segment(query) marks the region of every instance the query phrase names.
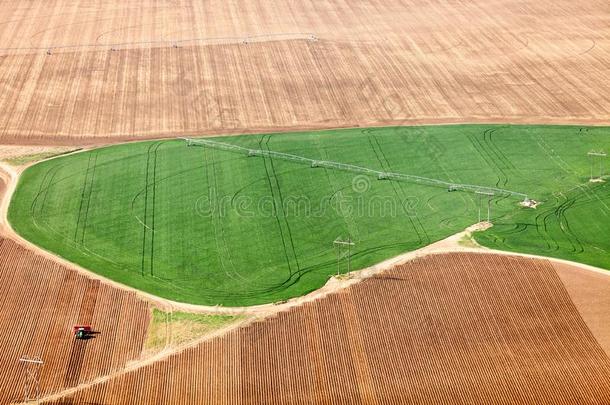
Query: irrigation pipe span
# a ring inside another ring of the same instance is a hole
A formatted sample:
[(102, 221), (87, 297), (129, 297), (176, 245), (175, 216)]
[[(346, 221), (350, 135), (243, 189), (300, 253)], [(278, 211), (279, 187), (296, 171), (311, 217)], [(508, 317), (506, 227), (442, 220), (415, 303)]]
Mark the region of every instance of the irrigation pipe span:
[(313, 168), (326, 168), (352, 172), (376, 177), (380, 180), (389, 180), (402, 181), (430, 186), (441, 187), (446, 188), (450, 191), (463, 191), (494, 196), (506, 196), (522, 198), (526, 203), (530, 201), (527, 194), (519, 192), (498, 188), (468, 184), (452, 183), (437, 179), (399, 173), (380, 171), (360, 166), (331, 161), (317, 160), (291, 154), (267, 150), (251, 149), (227, 143), (203, 139), (181, 138), (186, 141), (187, 146), (202, 146), (232, 152), (243, 154), (250, 157), (267, 157), (290, 161), (302, 164), (306, 164)]

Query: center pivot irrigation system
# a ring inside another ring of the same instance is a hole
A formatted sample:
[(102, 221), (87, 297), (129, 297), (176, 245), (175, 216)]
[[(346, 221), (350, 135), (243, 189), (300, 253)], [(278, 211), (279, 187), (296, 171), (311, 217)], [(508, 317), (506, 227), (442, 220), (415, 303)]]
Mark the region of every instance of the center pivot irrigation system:
[(430, 186), (441, 187), (451, 191), (462, 191), (493, 196), (500, 196), (517, 197), (523, 200), (522, 205), (527, 207), (532, 206), (531, 202), (527, 194), (499, 188), (457, 183), (452, 183), (437, 179), (399, 173), (380, 171), (360, 166), (330, 161), (316, 160), (296, 155), (267, 150), (251, 149), (231, 144), (203, 139), (181, 138), (186, 141), (188, 147), (195, 146), (208, 147), (243, 154), (250, 157), (267, 157), (290, 161), (302, 164), (306, 164), (313, 168), (326, 168), (352, 172), (375, 177), (379, 180), (389, 180), (402, 181)]

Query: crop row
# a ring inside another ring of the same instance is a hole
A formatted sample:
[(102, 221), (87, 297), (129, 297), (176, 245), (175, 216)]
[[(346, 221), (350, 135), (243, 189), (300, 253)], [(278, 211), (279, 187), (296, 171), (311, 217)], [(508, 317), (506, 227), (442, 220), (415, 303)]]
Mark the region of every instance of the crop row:
[(610, 362), (581, 318), (551, 264), (547, 261), (488, 255), (448, 254), (419, 259), (333, 295), (232, 332), (156, 363), (78, 392), (70, 398), (77, 403), (117, 404), (276, 403), (390, 403), (398, 400), (419, 403), (550, 403), (559, 404), (610, 402)]
[[(393, 0), (382, 2), (323, 1), (282, 4), (256, 0), (243, 7), (215, 1), (182, 7), (162, 6), (149, 0), (127, 5), (109, 1), (92, 8), (85, 2), (58, 1), (50, 11), (43, 2), (23, 10), (20, 0), (3, 1), (0, 32), (0, 82), (10, 83), (0, 100), (0, 138), (13, 140), (34, 137), (68, 140), (83, 136), (134, 138), (141, 136), (241, 132), (254, 128), (341, 127), (383, 122), (446, 121), (499, 120), (514, 121), (604, 121), (610, 108), (606, 62), (608, 55), (604, 13), (597, 12), (604, 2), (588, 0), (575, 9), (572, 2), (539, 1), (524, 11), (512, 2), (494, 3), (479, 1), (445, 7)], [(513, 16), (526, 12), (531, 16), (524, 29), (523, 21)], [(558, 11), (552, 19), (544, 18), (549, 7)], [(315, 34), (317, 41), (302, 33)], [(245, 37), (260, 38), (248, 43)]]
[[(135, 295), (81, 275), (24, 248), (9, 239), (0, 239), (0, 340), (2, 348), (0, 355), (0, 403), (23, 400), (25, 368), (19, 360), (22, 356), (39, 357), (45, 362), (40, 369), (40, 391), (44, 395), (69, 388), (119, 369), (129, 361), (140, 356), (150, 316), (148, 304), (138, 299)], [(74, 340), (71, 327), (76, 324), (91, 324), (97, 333), (90, 340)]]

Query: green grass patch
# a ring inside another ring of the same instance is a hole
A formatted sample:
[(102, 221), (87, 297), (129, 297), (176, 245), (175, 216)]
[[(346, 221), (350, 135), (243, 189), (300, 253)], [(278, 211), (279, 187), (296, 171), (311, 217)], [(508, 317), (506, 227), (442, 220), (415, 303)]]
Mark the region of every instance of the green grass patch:
[(78, 148), (73, 150), (63, 151), (60, 152), (56, 151), (43, 152), (39, 153), (22, 155), (4, 159), (4, 161), (8, 163), (13, 166), (20, 166), (50, 158), (63, 155), (69, 153), (79, 150)]
[(459, 245), (468, 248), (474, 248), (478, 247), (478, 245), (472, 235), (463, 235), (458, 242)]
[(156, 351), (161, 350), (169, 346), (178, 346), (213, 332), (244, 318), (240, 316), (199, 314), (182, 312), (174, 312), (170, 313), (154, 308), (153, 311), (144, 347), (148, 351)]
[[(182, 139), (124, 144), (75, 154), (35, 164), (23, 173), (10, 207), (9, 220), (19, 234), (40, 246), (111, 279), (168, 299), (197, 304), (235, 306), (276, 302), (307, 293), (322, 286), (337, 270), (337, 252), (332, 242), (338, 237), (353, 238), (352, 269), (356, 270), (447, 237), (478, 221), (479, 197), (470, 193), (412, 183), (392, 181), (340, 170), (310, 166), (294, 162), (200, 147), (187, 147)], [(588, 150), (610, 150), (610, 129), (605, 127), (543, 126), (456, 125), (452, 126), (396, 127), (229, 137), (216, 139), (249, 148), (283, 152), (315, 159), (363, 166), (377, 170), (424, 176), (450, 182), (497, 187), (523, 192), (541, 203), (536, 209), (522, 208), (515, 198), (495, 197), (490, 210), (495, 227), (475, 235), (477, 242), (491, 247), (562, 257), (610, 269), (610, 219), (608, 183), (589, 183), (590, 164)], [(339, 272), (347, 271), (346, 260), (341, 260)]]

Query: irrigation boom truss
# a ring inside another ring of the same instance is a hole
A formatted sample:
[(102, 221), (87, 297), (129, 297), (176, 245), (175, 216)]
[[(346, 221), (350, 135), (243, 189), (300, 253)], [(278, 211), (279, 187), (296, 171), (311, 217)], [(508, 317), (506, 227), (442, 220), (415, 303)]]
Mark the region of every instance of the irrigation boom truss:
[(245, 154), (250, 157), (267, 157), (296, 162), (302, 164), (306, 164), (313, 168), (319, 168), (317, 167), (353, 172), (376, 177), (380, 180), (391, 180), (408, 182), (431, 186), (446, 188), (451, 191), (461, 191), (498, 196), (510, 196), (522, 198), (526, 201), (529, 201), (527, 194), (499, 188), (467, 184), (454, 183), (448, 182), (442, 180), (406, 174), (380, 171), (360, 166), (330, 161), (316, 160), (296, 155), (268, 150), (252, 149), (226, 143), (204, 139), (181, 138), (186, 141), (187, 146), (205, 146), (216, 149)]

